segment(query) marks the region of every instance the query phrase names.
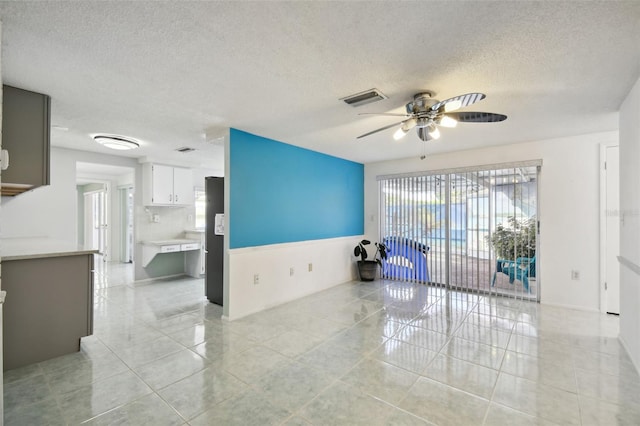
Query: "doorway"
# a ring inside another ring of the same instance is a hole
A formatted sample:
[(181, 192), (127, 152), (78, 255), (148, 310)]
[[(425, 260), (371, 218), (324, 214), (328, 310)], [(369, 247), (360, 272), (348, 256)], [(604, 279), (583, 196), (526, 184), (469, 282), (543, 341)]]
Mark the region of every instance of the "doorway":
[(105, 255), (101, 258), (106, 261), (129, 263), (134, 262), (134, 217), (135, 169), (131, 167), (117, 166), (95, 163), (76, 162), (76, 167), (78, 238), (78, 243), (100, 250)]
[(389, 249), (389, 257), (383, 266), (384, 278), (418, 282), (453, 289), (485, 294), (497, 294), (527, 300), (539, 300), (540, 290), (538, 252), (539, 245), (537, 201), (540, 161), (384, 177), (379, 177), (381, 220), (380, 237)]

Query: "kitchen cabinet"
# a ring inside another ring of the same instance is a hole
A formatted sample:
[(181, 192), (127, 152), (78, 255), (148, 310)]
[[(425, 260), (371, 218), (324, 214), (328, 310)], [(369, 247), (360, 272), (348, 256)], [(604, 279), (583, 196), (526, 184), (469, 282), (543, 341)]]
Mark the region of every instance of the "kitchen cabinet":
[(192, 205), (194, 202), (193, 177), (191, 169), (158, 164), (145, 163), (143, 166), (143, 190), (144, 204), (148, 206), (169, 206)]
[(50, 96), (4, 85), (3, 90), (2, 109), (2, 148), (8, 152), (9, 156), (8, 168), (2, 171), (2, 195), (8, 195), (13, 196), (40, 186), (50, 184)]
[(173, 170), (173, 184), (174, 204), (194, 205), (194, 195), (195, 197), (193, 182), (193, 175), (191, 169), (174, 167)]
[(3, 305), (4, 322), (3, 369), (8, 370), (40, 362), (63, 355), (80, 351), (80, 338), (93, 334), (93, 297), (94, 293), (93, 270), (93, 256), (96, 250), (86, 249), (65, 241), (61, 242), (44, 239), (2, 239), (2, 287), (7, 293), (6, 301)]

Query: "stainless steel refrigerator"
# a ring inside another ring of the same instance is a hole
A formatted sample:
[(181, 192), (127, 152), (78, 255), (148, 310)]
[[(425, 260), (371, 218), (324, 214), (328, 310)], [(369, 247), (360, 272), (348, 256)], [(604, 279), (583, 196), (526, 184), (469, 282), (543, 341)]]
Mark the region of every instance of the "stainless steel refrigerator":
[(224, 238), (224, 178), (218, 177), (205, 177), (206, 204), (206, 273), (205, 280), (206, 286), (205, 293), (208, 300), (219, 305), (223, 305), (223, 263), (224, 248), (223, 244)]

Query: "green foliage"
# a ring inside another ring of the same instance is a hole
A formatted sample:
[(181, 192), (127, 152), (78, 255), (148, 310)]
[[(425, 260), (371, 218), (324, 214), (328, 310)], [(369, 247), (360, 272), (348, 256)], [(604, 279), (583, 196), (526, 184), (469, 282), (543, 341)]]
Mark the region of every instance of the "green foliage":
[(509, 226), (498, 225), (495, 231), (489, 238), (498, 259), (509, 259), (513, 260), (519, 257), (534, 257), (536, 252), (536, 228), (537, 222), (535, 217), (532, 217), (527, 220), (520, 222), (513, 217), (508, 218)]
[[(369, 240), (362, 240), (354, 249), (354, 256), (360, 257), (360, 260), (364, 261), (368, 258), (368, 254), (366, 250), (365, 246), (371, 243)], [(373, 257), (373, 260), (380, 264), (382, 259), (387, 259), (387, 247), (382, 243), (378, 243), (374, 243), (376, 247), (376, 251)]]

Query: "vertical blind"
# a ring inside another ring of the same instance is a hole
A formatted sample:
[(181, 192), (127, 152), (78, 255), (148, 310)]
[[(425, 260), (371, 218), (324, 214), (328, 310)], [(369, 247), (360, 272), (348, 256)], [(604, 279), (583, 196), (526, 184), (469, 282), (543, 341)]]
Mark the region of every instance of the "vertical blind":
[(537, 187), (540, 161), (503, 166), (379, 177), (380, 211), (380, 239), (389, 247), (389, 256), (383, 267), (383, 276), (387, 279), (423, 283), (479, 293), (494, 293), (526, 299), (537, 299), (539, 294), (537, 251), (538, 246)]

